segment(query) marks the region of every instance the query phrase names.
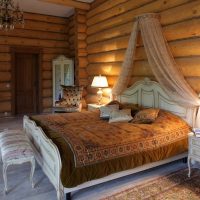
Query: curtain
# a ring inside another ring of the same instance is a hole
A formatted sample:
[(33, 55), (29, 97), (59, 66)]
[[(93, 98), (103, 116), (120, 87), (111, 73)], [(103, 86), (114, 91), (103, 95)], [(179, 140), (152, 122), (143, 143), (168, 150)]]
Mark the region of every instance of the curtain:
[(126, 51), (123, 64), (122, 63), (121, 71), (117, 80), (112, 90), (112, 93), (114, 97), (122, 93), (127, 86), (131, 76), (130, 75), (132, 72), (133, 63), (135, 55), (136, 45), (137, 41), (138, 29), (138, 23), (137, 19), (134, 23), (133, 27), (129, 41), (127, 50)]
[[(150, 66), (155, 77), (162, 87), (171, 98), (173, 100), (178, 104), (187, 107), (193, 107), (200, 106), (200, 100), (195, 92), (186, 81), (181, 71), (175, 61), (172, 55), (167, 42), (164, 37), (161, 26), (159, 20), (158, 15), (152, 13), (149, 14), (145, 14), (137, 17), (137, 19), (139, 28), (133, 30), (134, 31), (138, 32), (138, 29), (140, 28), (144, 46)], [(125, 79), (123, 73), (127, 75), (127, 80), (129, 80), (133, 66), (127, 66), (128, 60), (133, 60), (132, 56), (126, 52), (125, 60), (122, 66), (122, 71), (116, 84), (114, 88), (115, 95), (119, 95), (123, 91), (122, 89), (126, 88), (128, 84), (124, 81), (119, 81)], [(200, 112), (198, 112), (196, 123), (195, 127), (200, 127)], [(129, 43), (128, 49), (134, 48), (136, 48), (136, 38), (134, 38), (135, 43)], [(130, 34), (137, 36), (137, 33), (133, 34), (134, 33)], [(120, 84), (125, 84), (123, 85), (118, 86)], [(136, 52), (133, 49), (132, 52)]]

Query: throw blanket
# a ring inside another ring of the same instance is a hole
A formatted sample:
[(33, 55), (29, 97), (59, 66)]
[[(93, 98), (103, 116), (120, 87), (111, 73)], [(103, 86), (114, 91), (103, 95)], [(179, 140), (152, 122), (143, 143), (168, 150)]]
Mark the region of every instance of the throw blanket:
[(190, 130), (189, 126), (180, 118), (166, 111), (160, 111), (159, 116), (153, 124), (144, 124), (122, 123), (115, 123), (109, 124), (107, 121), (99, 119), (99, 111), (94, 112), (87, 112), (67, 114), (63, 114), (41, 115), (32, 117), (36, 122), (40, 122), (41, 127), (47, 127), (57, 134), (58, 137), (62, 137), (69, 145), (74, 156), (75, 167), (82, 167), (88, 165), (99, 163), (118, 158), (149, 151), (164, 146), (172, 144), (185, 138)]

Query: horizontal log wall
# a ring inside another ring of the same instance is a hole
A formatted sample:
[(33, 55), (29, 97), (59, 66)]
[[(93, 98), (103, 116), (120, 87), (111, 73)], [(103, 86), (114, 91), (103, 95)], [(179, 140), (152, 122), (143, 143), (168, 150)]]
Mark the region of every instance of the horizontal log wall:
[[(96, 90), (91, 88), (90, 85), (93, 77), (99, 74), (106, 75), (108, 79), (110, 87), (112, 87), (118, 77), (124, 57), (133, 23), (134, 17), (143, 13), (152, 12), (160, 13), (161, 17), (161, 24), (163, 28), (164, 34), (168, 42), (176, 61), (180, 66), (183, 73), (187, 81), (196, 92), (200, 93), (200, 9), (200, 0), (115, 0), (117, 1), (109, 0), (99, 3), (97, 2), (87, 14), (87, 41), (88, 63), (87, 70), (89, 83), (88, 88), (88, 94), (87, 99), (88, 103), (92, 102), (96, 102)], [(139, 34), (137, 48), (135, 66), (132, 73), (132, 78), (130, 84), (147, 76), (154, 79), (153, 75), (146, 57), (141, 37)], [(107, 89), (104, 94), (105, 97), (109, 96)], [(108, 101), (106, 97), (105, 100)]]
[(75, 48), (75, 81), (76, 85), (84, 86), (83, 99), (82, 103), (84, 108), (86, 107), (85, 96), (87, 95), (87, 91), (86, 91), (88, 83), (88, 77), (86, 69), (88, 64), (87, 55), (87, 51), (86, 46), (87, 48), (86, 37), (87, 37), (86, 32), (87, 27), (86, 24), (86, 11), (78, 9), (76, 9), (74, 15), (74, 30), (75, 42), (74, 40)]
[(56, 57), (61, 54), (68, 56), (70, 56), (68, 37), (68, 20), (63, 18), (49, 16), (29, 13), (25, 13), (25, 28), (23, 29), (19, 26), (12, 31), (4, 32), (0, 30), (0, 116), (4, 116), (4, 114), (10, 115), (11, 111), (11, 61), (11, 57), (10, 46), (31, 46), (38, 47), (42, 48), (43, 52), (42, 61), (42, 101), (43, 111), (49, 110), (52, 106), (52, 60)]

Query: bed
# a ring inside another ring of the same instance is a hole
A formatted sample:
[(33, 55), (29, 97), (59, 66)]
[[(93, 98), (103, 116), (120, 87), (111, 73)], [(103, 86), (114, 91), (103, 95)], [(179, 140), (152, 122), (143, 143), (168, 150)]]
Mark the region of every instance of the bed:
[[(100, 120), (98, 111), (68, 114), (50, 115), (37, 116), (32, 118), (24, 116), (24, 128), (30, 139), (35, 153), (36, 158), (45, 173), (56, 189), (57, 193), (57, 199), (62, 200), (65, 192), (69, 198), (71, 192), (97, 184), (141, 171), (166, 163), (183, 158), (187, 156), (187, 130), (189, 134), (189, 129), (185, 122), (179, 119), (180, 117), (192, 126), (196, 115), (196, 109), (182, 107), (171, 101), (164, 91), (157, 82), (146, 79), (137, 82), (118, 97), (119, 102), (136, 103), (145, 107), (150, 107), (162, 109), (157, 120), (154, 125), (134, 125), (129, 123), (119, 123), (109, 124), (104, 120)], [(167, 112), (165, 111), (170, 111), (179, 117)], [(151, 126), (151, 132), (147, 131)], [(160, 134), (153, 134), (158, 131)], [(146, 139), (139, 140), (143, 137)], [(178, 124), (178, 128), (174, 128)], [(107, 136), (108, 140), (104, 140)]]

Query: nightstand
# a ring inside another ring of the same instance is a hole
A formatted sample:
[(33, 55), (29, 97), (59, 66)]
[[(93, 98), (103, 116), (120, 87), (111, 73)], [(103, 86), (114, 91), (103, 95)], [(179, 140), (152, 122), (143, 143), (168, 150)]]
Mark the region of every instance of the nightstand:
[(189, 133), (189, 143), (188, 158), (188, 168), (189, 170), (188, 177), (190, 177), (191, 171), (191, 163), (192, 161), (196, 161), (200, 162), (200, 137), (197, 137), (193, 134), (195, 133), (190, 132), (192, 133)]
[(104, 106), (104, 104), (98, 105), (100, 104), (88, 104), (88, 111), (90, 111), (98, 109), (103, 106)]

